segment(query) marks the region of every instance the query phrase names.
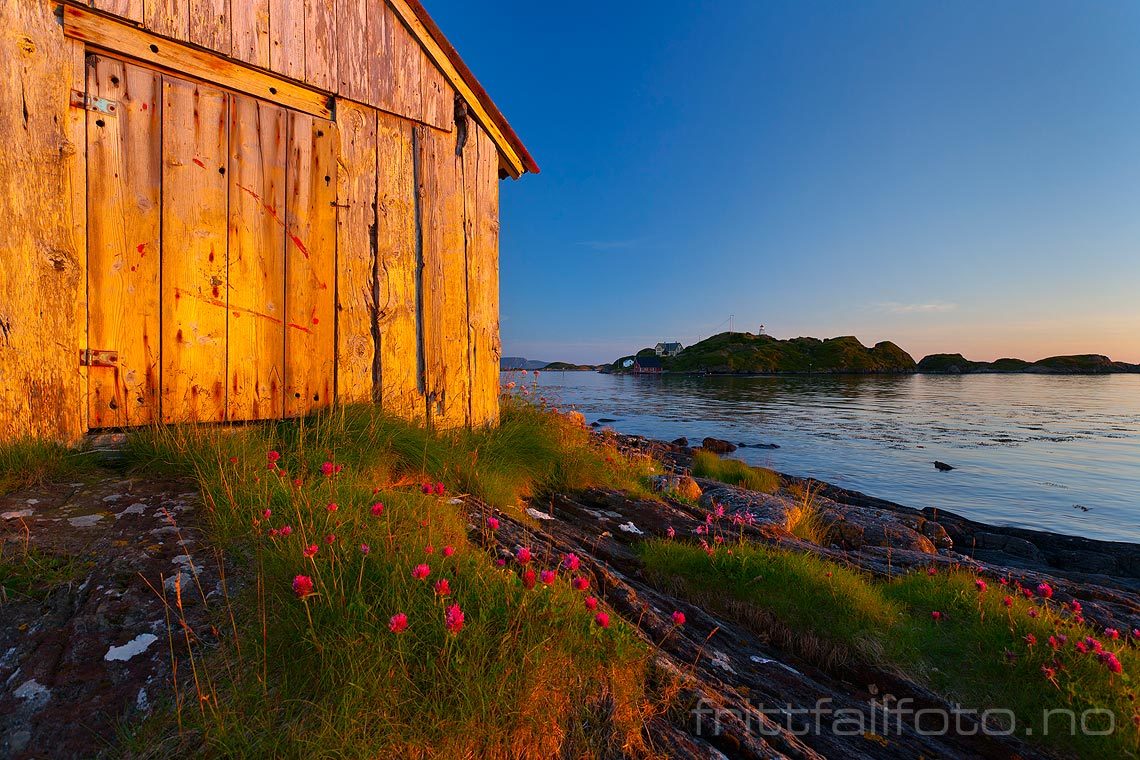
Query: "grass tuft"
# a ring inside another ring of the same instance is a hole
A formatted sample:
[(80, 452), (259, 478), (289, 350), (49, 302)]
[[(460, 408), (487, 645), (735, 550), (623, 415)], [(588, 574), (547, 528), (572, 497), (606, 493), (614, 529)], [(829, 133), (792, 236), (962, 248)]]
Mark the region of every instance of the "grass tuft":
[(822, 484), (814, 484), (810, 481), (805, 483), (796, 483), (788, 488), (795, 500), (788, 511), (788, 529), (793, 535), (817, 545), (826, 545), (828, 529), (817, 502), (817, 496), (822, 488)]
[[(169, 710), (158, 714), (127, 740), (127, 754), (149, 756), (191, 749), (218, 756), (446, 757), (558, 755), (569, 746), (576, 756), (609, 756), (613, 746), (634, 757), (643, 751), (641, 729), (647, 714), (646, 669), (651, 654), (634, 630), (614, 616), (608, 628), (599, 627), (555, 557), (537, 557), (530, 568), (558, 570), (555, 582), (525, 589), (517, 562), (502, 567), (468, 539), (468, 516), (451, 495), (469, 492), (505, 510), (517, 510), (520, 498), (570, 486), (639, 487), (645, 465), (596, 442), (572, 419), (508, 399), (498, 429), (436, 433), (359, 406), (304, 419), (228, 430), (202, 427), (159, 428), (130, 436), (127, 459), (138, 469), (197, 477), (208, 507), (207, 532), (248, 567), (249, 585), (218, 616), (225, 641), (211, 656), (193, 663), (196, 685), (180, 692)], [(451, 632), (445, 623), (452, 604), (464, 612), (463, 629)], [(396, 633), (389, 627), (395, 614), (407, 615), (407, 630)], [(420, 483), (442, 483), (446, 493), (423, 494)], [(431, 568), (426, 580), (412, 577), (419, 563)], [(436, 592), (435, 582), (447, 581), (446, 595)]]
[(96, 465), (90, 452), (69, 448), (60, 444), (32, 439), (22, 439), (0, 446), (0, 493), (6, 493), (54, 480), (83, 477), (95, 469)]
[(765, 493), (773, 493), (780, 488), (779, 476), (774, 472), (764, 468), (751, 466), (739, 460), (733, 459), (723, 459), (713, 452), (705, 451), (696, 451), (693, 458), (692, 471), (693, 476), (716, 480), (727, 484)]

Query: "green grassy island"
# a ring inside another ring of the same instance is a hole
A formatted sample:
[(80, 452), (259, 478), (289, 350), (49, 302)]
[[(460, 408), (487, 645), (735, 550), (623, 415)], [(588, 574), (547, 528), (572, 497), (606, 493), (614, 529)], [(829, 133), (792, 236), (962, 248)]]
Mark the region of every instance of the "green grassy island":
[[(1117, 361), (1098, 354), (1087, 354), (1049, 357), (1032, 362), (1015, 358), (1002, 358), (991, 362), (971, 361), (959, 353), (930, 354), (917, 362), (907, 352), (891, 341), (882, 341), (871, 347), (864, 346), (854, 335), (825, 339), (801, 337), (784, 340), (761, 334), (723, 332), (687, 347), (677, 355), (660, 357), (664, 372), (699, 374), (893, 374), (914, 373), (947, 374), (992, 373), (1077, 374), (1140, 373), (1140, 365)], [(644, 348), (634, 354), (624, 356), (602, 368), (602, 372), (621, 373), (634, 371), (625, 363), (638, 357), (655, 356), (654, 348)]]
[[(823, 340), (804, 336), (783, 341), (766, 335), (725, 331), (686, 348), (675, 357), (662, 357), (663, 369), (670, 372), (725, 374), (814, 373), (910, 373), (916, 370), (916, 363), (910, 355), (892, 342), (885, 341), (868, 348), (851, 335)], [(616, 372), (627, 371), (622, 365), (625, 359), (634, 357), (621, 357), (608, 370)], [(638, 355), (653, 354), (653, 349), (643, 349)]]

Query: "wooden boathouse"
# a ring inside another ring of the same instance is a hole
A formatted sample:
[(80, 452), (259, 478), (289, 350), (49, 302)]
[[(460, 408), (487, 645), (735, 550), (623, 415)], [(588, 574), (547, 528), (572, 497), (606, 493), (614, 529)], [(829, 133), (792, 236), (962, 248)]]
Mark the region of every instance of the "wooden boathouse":
[(369, 402), (436, 427), (492, 425), (499, 419), (498, 183), (539, 169), (513, 130), (417, 0), (94, 0), (90, 3), (0, 0), (0, 62), (7, 74), (0, 100), (0, 441), (31, 436), (72, 442), (91, 430), (169, 422), (258, 420), (301, 415), (334, 403)]

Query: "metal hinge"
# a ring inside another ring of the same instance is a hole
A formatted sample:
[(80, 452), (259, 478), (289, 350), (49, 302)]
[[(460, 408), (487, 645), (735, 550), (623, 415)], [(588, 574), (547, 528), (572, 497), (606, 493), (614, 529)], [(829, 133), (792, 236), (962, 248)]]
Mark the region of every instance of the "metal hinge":
[(71, 90), (70, 106), (111, 115), (116, 115), (119, 106), (118, 102), (107, 98), (100, 98), (89, 95), (79, 90)]
[(114, 367), (117, 363), (117, 352), (104, 350), (82, 349), (79, 353), (79, 365), (90, 367)]

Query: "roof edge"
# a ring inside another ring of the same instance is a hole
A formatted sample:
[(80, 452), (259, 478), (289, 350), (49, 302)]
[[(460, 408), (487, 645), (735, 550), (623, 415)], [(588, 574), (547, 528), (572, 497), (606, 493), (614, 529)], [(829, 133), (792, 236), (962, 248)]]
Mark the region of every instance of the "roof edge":
[[(517, 176), (524, 172), (538, 174), (540, 170), (536, 162), (514, 130), (470, 69), (419, 0), (389, 0), (390, 4), (421, 43), (464, 98), (475, 111), (477, 116), (483, 115), (489, 123), (484, 125), (502, 153), (517, 158), (519, 171), (511, 173)], [(405, 10), (409, 11), (413, 18), (409, 18)], [(439, 54), (445, 59), (439, 61)]]

